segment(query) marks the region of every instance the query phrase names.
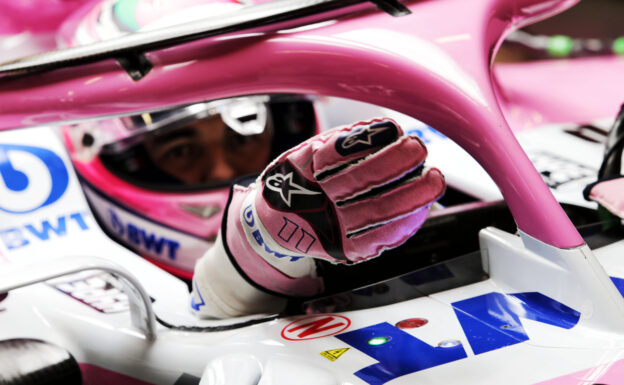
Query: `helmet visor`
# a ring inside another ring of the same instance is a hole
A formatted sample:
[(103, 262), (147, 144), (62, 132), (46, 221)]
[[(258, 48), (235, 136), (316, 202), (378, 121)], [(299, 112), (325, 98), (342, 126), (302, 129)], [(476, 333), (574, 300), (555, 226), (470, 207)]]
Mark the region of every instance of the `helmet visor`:
[(94, 155), (98, 154), (104, 165), (112, 171), (137, 184), (152, 188), (204, 186), (208, 184), (225, 184), (237, 177), (260, 172), (270, 160), (273, 132), (265, 97), (249, 97), (194, 104), (179, 108), (114, 119), (102, 122), (81, 125), (79, 145), (74, 144), (74, 149), (82, 148)]

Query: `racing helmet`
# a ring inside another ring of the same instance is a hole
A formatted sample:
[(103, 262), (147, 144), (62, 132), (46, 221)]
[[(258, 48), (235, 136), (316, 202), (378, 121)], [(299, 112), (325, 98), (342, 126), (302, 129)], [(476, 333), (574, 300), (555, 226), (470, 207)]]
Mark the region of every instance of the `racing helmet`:
[[(63, 138), (96, 218), (109, 235), (159, 266), (182, 278), (191, 279), (196, 261), (215, 241), (229, 194), (229, 187), (235, 179), (262, 171), (274, 157), (318, 132), (314, 100), (306, 96), (282, 95), (259, 95), (208, 101), (129, 116), (84, 122), (62, 128)], [(132, 3), (138, 13), (142, 2), (119, 0), (100, 3), (88, 15), (85, 22), (77, 23), (78, 32), (83, 28), (79, 39), (71, 40), (67, 44), (85, 44), (101, 30), (107, 31), (101, 39), (129, 32), (113, 29), (123, 17), (114, 13), (126, 9), (119, 4)], [(241, 5), (239, 1), (189, 0), (182, 2), (194, 6), (227, 5)], [(153, 16), (155, 7), (170, 10), (171, 3), (181, 6), (179, 0), (169, 1), (148, 1)], [(108, 25), (98, 27), (85, 25), (86, 21)], [(162, 25), (158, 17), (152, 17), (150, 22)], [(165, 12), (169, 20), (174, 19), (169, 12)], [(133, 20), (145, 20), (137, 16)]]

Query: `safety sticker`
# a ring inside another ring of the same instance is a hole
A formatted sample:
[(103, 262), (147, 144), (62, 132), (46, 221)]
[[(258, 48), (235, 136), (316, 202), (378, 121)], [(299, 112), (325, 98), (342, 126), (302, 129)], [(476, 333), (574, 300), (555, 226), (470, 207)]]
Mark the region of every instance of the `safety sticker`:
[(321, 356), (331, 361), (335, 361), (347, 351), (351, 348), (341, 348), (339, 349), (334, 349), (325, 351), (320, 353)]

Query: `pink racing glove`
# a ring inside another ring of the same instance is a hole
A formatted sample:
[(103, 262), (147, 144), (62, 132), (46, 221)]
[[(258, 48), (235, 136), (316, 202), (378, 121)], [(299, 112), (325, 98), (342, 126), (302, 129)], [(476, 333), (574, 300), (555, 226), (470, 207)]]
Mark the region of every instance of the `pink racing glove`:
[[(215, 288), (214, 280), (223, 280), (223, 274), (216, 278), (214, 270), (222, 267), (225, 259), (214, 246), (196, 267), (191, 307), (199, 314), (221, 317), (220, 311), (227, 316), (252, 313), (258, 310), (258, 302), (270, 300), (267, 293), (304, 297), (320, 294), (323, 289), (322, 279), (316, 276), (315, 258), (337, 263), (351, 264), (377, 257), (383, 250), (399, 246), (415, 233), (426, 219), (430, 205), (442, 195), (445, 189), (444, 178), (439, 170), (423, 166), (428, 151), (420, 138), (405, 135), (400, 127), (391, 119), (375, 119), (329, 130), (306, 141), (284, 153), (271, 163), (254, 183), (234, 186), (222, 228), (223, 248), (229, 258), (228, 271), (237, 271), (246, 281), (243, 291), (253, 297), (254, 304), (244, 303), (237, 289)], [(284, 303), (275, 301), (260, 310), (277, 308)], [(214, 301), (221, 303), (221, 309), (214, 309)], [(262, 290), (251, 295), (252, 288)], [(207, 311), (196, 304), (203, 302)]]
[(599, 181), (588, 186), (584, 192), (585, 198), (596, 202), (603, 206), (607, 210), (618, 217), (624, 219), (624, 176), (620, 176)]

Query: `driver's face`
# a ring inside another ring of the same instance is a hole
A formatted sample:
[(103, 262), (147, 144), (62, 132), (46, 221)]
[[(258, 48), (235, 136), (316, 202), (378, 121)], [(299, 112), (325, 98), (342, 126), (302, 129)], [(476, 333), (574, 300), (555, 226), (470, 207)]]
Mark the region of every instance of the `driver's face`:
[(260, 172), (265, 167), (269, 160), (271, 140), (269, 130), (257, 135), (243, 136), (226, 127), (222, 120), (218, 117), (210, 117), (189, 124), (181, 128), (158, 135), (148, 137), (144, 143), (145, 149), (156, 166), (169, 175), (188, 185), (194, 185), (227, 180), (243, 175)]

